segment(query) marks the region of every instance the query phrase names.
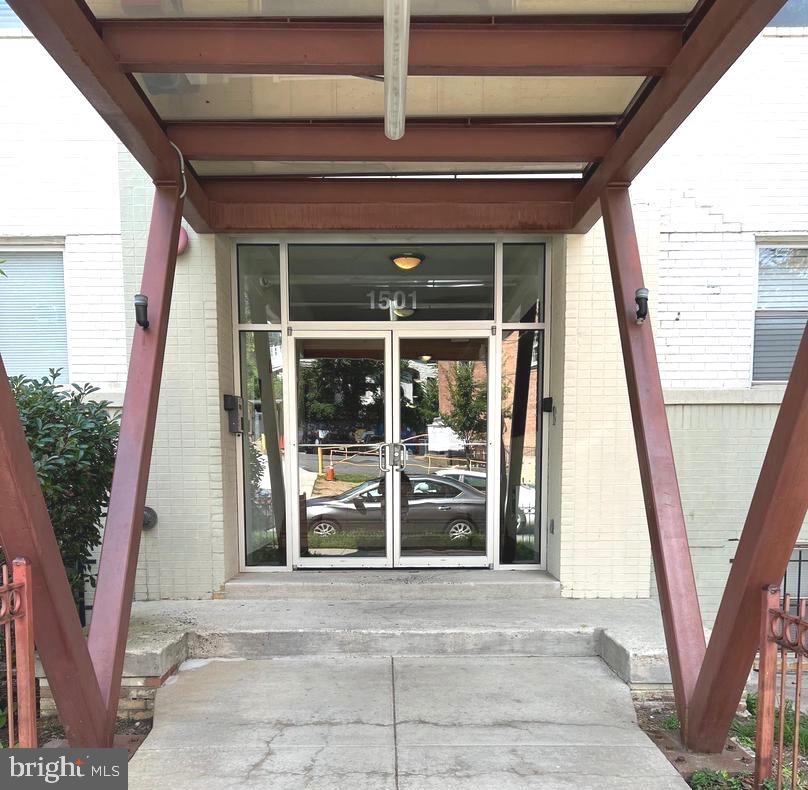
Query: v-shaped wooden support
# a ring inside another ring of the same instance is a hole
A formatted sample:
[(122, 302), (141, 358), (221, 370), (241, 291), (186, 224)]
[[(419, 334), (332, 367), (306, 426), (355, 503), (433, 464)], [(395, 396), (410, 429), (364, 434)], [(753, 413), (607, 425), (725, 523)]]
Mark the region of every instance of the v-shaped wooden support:
[(673, 454), (650, 319), (637, 324), (635, 292), (644, 286), (639, 250), (627, 185), (619, 185), (607, 188), (601, 201), (618, 322), (653, 559), (678, 713), (683, 729), (687, 727), (689, 699), (693, 692), (705, 650), (705, 639)]

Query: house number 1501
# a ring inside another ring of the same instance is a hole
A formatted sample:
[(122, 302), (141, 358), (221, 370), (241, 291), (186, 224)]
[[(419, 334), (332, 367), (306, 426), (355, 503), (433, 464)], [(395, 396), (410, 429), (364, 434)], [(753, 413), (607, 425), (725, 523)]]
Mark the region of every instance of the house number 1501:
[(379, 290), (381, 291), (370, 291), (365, 294), (369, 300), (370, 309), (388, 310), (392, 307), (396, 309), (406, 308), (417, 309), (417, 298), (415, 290), (408, 293), (401, 290), (393, 291)]

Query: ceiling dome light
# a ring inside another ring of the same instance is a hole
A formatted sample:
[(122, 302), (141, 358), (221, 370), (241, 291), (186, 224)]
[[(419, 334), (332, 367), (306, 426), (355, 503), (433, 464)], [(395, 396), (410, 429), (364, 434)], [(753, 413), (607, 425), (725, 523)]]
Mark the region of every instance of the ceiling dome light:
[(419, 357), (420, 360), (425, 363), (431, 361), (432, 357), (431, 355), (425, 354)]
[(394, 308), (394, 313), (396, 317), (402, 318), (406, 318), (410, 317), (414, 314), (415, 310), (409, 307), (401, 307), (397, 308)]
[(425, 258), (424, 256), (416, 253), (406, 252), (391, 257), (392, 262), (399, 268), (406, 271), (414, 269), (422, 263)]

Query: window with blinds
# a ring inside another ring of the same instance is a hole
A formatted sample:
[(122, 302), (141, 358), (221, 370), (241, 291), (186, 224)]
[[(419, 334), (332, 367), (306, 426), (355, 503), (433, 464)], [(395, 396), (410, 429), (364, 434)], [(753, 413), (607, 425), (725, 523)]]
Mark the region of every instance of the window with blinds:
[(5, 0), (0, 0), (0, 29), (5, 28), (21, 28), (22, 24)]
[(755, 322), (753, 377), (755, 382), (786, 381), (789, 377), (799, 344), (808, 319), (808, 246), (802, 247), (758, 247), (759, 274), (758, 300)]
[(42, 251), (5, 251), (0, 248), (0, 267), (6, 276), (0, 278), (0, 351), (8, 374), (37, 378), (47, 375), (51, 368), (62, 369), (60, 383), (68, 383), (68, 352), (63, 261), (62, 252)]

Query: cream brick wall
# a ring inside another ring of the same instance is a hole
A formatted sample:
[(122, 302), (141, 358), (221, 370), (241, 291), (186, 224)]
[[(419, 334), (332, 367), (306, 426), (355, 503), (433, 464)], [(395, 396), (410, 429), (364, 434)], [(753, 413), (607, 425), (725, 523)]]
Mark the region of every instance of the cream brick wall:
[[(598, 224), (588, 235), (567, 237), (566, 252), (565, 323), (563, 387), (563, 447), (561, 457), (560, 513), (550, 515), (560, 527), (560, 555), (558, 568), (565, 595), (573, 597), (648, 597), (650, 582), (650, 552), (618, 332), (602, 222)], [(652, 213), (636, 211), (635, 216), (648, 286), (654, 286), (656, 227)], [(551, 455), (551, 464), (559, 462)]]
[[(229, 245), (211, 235), (198, 235), (189, 229), (189, 248), (177, 263), (147, 502), (159, 513), (159, 526), (143, 535), (136, 588), (137, 599), (184, 598), (207, 598), (214, 594), (234, 567), (231, 531), (235, 528), (235, 440), (228, 434), (220, 395), (232, 386), (232, 327), (229, 308), (230, 270)], [(147, 177), (127, 152), (121, 151), (123, 268), (126, 294), (139, 291), (154, 189)], [(127, 321), (127, 337), (131, 339), (133, 324)]]
[[(644, 267), (651, 280), (651, 309), (694, 565), (706, 622), (712, 623), (778, 410), (778, 388), (752, 386), (752, 351), (757, 282), (756, 243), (760, 240), (808, 240), (808, 29), (770, 30), (759, 37), (645, 170), (631, 189), (636, 218), (646, 227), (641, 241)], [(563, 479), (561, 484), (562, 544), (560, 574), (567, 595), (644, 595), (649, 580), (636, 570), (649, 550), (622, 372), (617, 352), (617, 335), (601, 229), (598, 225), (586, 238), (568, 238), (566, 355), (564, 393)], [(614, 502), (623, 502), (622, 511), (613, 512)]]
[(89, 382), (101, 388), (103, 395), (119, 402), (125, 376), (124, 312), (121, 262), (117, 139), (36, 40), (23, 31), (5, 31), (0, 38), (0, 71), (4, 76), (0, 98), (0, 250), (5, 246), (43, 245), (63, 250), (70, 378), (73, 382)]

